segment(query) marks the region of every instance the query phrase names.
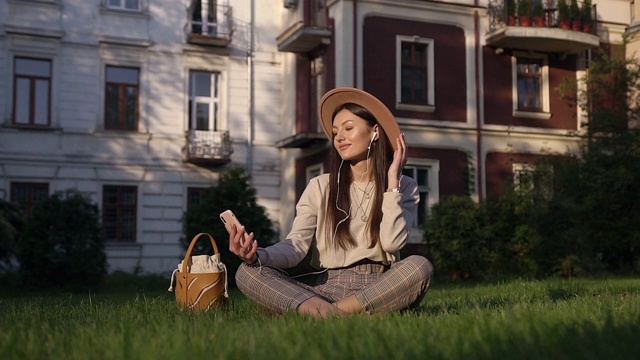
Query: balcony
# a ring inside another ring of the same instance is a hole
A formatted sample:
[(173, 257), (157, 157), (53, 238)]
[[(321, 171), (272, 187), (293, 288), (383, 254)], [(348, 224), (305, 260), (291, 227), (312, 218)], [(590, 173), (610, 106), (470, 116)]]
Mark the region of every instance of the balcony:
[(275, 143), (277, 148), (308, 148), (313, 147), (319, 145), (326, 144), (328, 140), (325, 134), (320, 132), (301, 132), (296, 134), (280, 140)]
[(323, 26), (308, 25), (301, 21), (294, 24), (277, 37), (278, 50), (284, 52), (290, 52), (294, 53), (307, 54), (315, 51), (330, 44), (332, 32), (330, 28)]
[(231, 42), (233, 31), (233, 20), (232, 7), (227, 5), (216, 5), (215, 1), (207, 0), (193, 0), (191, 8), (191, 17), (186, 25), (187, 42), (191, 44), (203, 45), (208, 46), (225, 47)]
[(516, 4), (515, 0), (491, 0), (488, 7), (489, 31), (486, 36), (487, 45), (499, 49), (520, 50), (547, 53), (555, 53), (563, 55), (579, 53), (585, 50), (598, 47), (601, 42), (597, 32), (596, 11), (596, 6), (583, 3), (570, 11), (568, 1), (556, 0), (520, 0), (523, 4)]
[(185, 150), (185, 162), (200, 165), (221, 165), (229, 162), (233, 150), (229, 133), (228, 131), (189, 130), (187, 134), (187, 144)]

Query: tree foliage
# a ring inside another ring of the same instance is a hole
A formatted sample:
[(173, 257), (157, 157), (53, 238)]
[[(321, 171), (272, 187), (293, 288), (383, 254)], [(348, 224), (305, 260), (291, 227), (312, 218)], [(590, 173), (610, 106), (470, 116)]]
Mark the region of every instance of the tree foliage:
[(24, 233), (17, 246), (17, 255), (20, 265), (20, 273), (25, 284), (42, 287), (56, 286), (73, 290), (90, 288), (102, 282), (106, 273), (106, 257), (99, 222), (99, 211), (97, 205), (77, 190), (68, 190), (54, 194), (34, 208), (32, 215), (26, 224)]
[[(266, 214), (266, 209), (257, 203), (256, 191), (250, 184), (250, 178), (241, 167), (233, 167), (222, 173), (217, 184), (205, 190), (202, 195), (200, 203), (187, 210), (183, 217), (183, 236), (181, 240), (184, 248), (187, 249), (193, 237), (199, 233), (204, 232), (211, 234), (214, 238), (221, 255), (222, 260), (226, 265), (229, 272), (229, 282), (233, 283), (236, 270), (240, 264), (239, 258), (229, 251), (229, 236), (223, 224), (219, 218), (219, 214), (228, 209), (232, 210), (240, 222), (244, 225), (248, 232), (254, 232), (259, 245), (263, 247), (273, 243), (276, 237), (276, 233), (273, 228), (273, 224)], [(201, 240), (195, 245), (194, 254), (212, 254), (213, 250), (207, 241)]]
[(483, 276), (488, 265), (486, 238), (482, 232), (484, 217), (481, 206), (466, 196), (451, 196), (433, 206), (431, 216), (425, 224), (425, 239), (430, 258), (437, 266), (437, 271), (456, 280)]
[(636, 60), (599, 52), (590, 65), (586, 75), (579, 79), (566, 80), (559, 90), (564, 94), (578, 94), (571, 100), (588, 115), (588, 120), (575, 135), (581, 139), (578, 153), (556, 154), (543, 157), (535, 163), (531, 189), (512, 189), (498, 198), (489, 198), (479, 205), (466, 198), (450, 197), (435, 205), (425, 227), (425, 242), (436, 269), (456, 279), (470, 277), (523, 276), (541, 276), (558, 275), (568, 277), (604, 272), (626, 274), (640, 271), (640, 167), (640, 63)]
[(576, 221), (574, 233), (581, 237), (580, 242), (590, 253), (577, 256), (582, 263), (599, 265), (611, 271), (625, 271), (638, 270), (640, 254), (640, 201), (640, 130), (638, 123), (640, 112), (638, 105), (640, 100), (640, 64), (637, 59), (629, 59), (619, 54), (610, 55), (601, 50), (590, 64), (587, 74), (576, 82), (578, 90), (578, 105), (588, 114), (589, 120), (584, 126), (585, 130), (577, 163), (569, 176), (560, 177), (554, 182), (562, 195), (554, 200), (573, 204)]
[(5, 270), (10, 267), (11, 262), (15, 255), (15, 248), (23, 228), (25, 220), (23, 215), (18, 208), (18, 207), (11, 203), (0, 199), (0, 271)]

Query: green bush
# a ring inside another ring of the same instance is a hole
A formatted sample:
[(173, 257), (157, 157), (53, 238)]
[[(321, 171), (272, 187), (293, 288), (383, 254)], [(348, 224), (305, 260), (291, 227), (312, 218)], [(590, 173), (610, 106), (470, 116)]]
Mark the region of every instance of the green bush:
[(577, 0), (570, 0), (569, 5), (569, 15), (571, 20), (574, 21), (580, 21), (582, 16)]
[(431, 215), (425, 223), (424, 228), (424, 237), (427, 253), (434, 265), (436, 272), (450, 277), (453, 281), (471, 278), (480, 278), (485, 274), (489, 261), (489, 257), (483, 232), (484, 216), (481, 206), (468, 197), (462, 196), (449, 196), (432, 207)]
[(513, 191), (499, 197), (492, 197), (481, 203), (476, 203), (468, 197), (455, 196), (446, 198), (432, 208), (432, 213), (425, 226), (425, 239), (427, 251), (432, 260), (437, 271), (445, 274), (453, 280), (518, 276), (530, 277), (538, 275), (539, 267), (535, 255), (540, 242), (540, 238), (529, 218), (534, 207), (532, 196), (527, 192)]
[(640, 221), (640, 178), (640, 128), (630, 125), (630, 120), (640, 118), (640, 109), (637, 105), (640, 101), (640, 62), (636, 59), (627, 59), (622, 55), (609, 55), (601, 50), (594, 53), (593, 61), (589, 62), (589, 72), (580, 79), (569, 79), (558, 89), (562, 91), (577, 89), (577, 105), (589, 115), (589, 121), (585, 126), (586, 131), (582, 135), (581, 151), (575, 158), (574, 164), (559, 172), (554, 183), (558, 191), (553, 200), (553, 205), (560, 208), (559, 215), (572, 225), (558, 234), (574, 248), (565, 250), (562, 257), (556, 261), (556, 268), (563, 268), (563, 262), (573, 254), (570, 264), (579, 263), (581, 272), (595, 273), (604, 270), (616, 273), (626, 273), (635, 272), (640, 258), (640, 231), (637, 225)]
[(582, 7), (582, 16), (581, 20), (583, 24), (588, 25), (592, 25), (593, 23), (593, 16), (592, 11), (593, 7), (592, 4), (592, 0), (584, 0)]
[(568, 0), (558, 0), (557, 4), (558, 10), (558, 19), (561, 20), (566, 20), (570, 19), (570, 9), (569, 5)]
[(516, 14), (517, 6), (515, 0), (507, 0), (506, 2), (506, 6), (507, 16), (515, 16)]
[[(204, 191), (200, 204), (194, 206), (184, 213), (183, 220), (183, 236), (180, 240), (186, 250), (195, 234), (203, 232), (211, 234), (215, 240), (223, 261), (227, 267), (229, 282), (233, 285), (236, 271), (242, 261), (229, 251), (229, 236), (223, 224), (219, 218), (219, 214), (230, 208), (249, 232), (254, 232), (259, 246), (263, 247), (273, 243), (276, 237), (276, 233), (264, 207), (257, 205), (256, 190), (250, 186), (250, 179), (242, 167), (233, 167), (222, 173), (217, 184)], [(213, 250), (208, 240), (200, 239), (194, 250), (194, 254), (212, 254)]]
[(517, 4), (517, 15), (520, 16), (531, 16), (532, 14), (532, 4), (530, 0), (519, 0)]
[(99, 224), (99, 211), (97, 206), (81, 193), (75, 190), (56, 193), (35, 207), (31, 217), (26, 224), (24, 235), (18, 245), (17, 257), (20, 264), (20, 274), (25, 285), (44, 287), (61, 287), (71, 290), (82, 290), (95, 287), (104, 280), (106, 272), (106, 257)]
[(523, 276), (554, 276), (573, 277), (603, 273), (627, 274), (639, 271), (640, 257), (640, 179), (640, 127), (630, 125), (630, 120), (640, 119), (640, 64), (637, 60), (607, 55), (601, 52), (596, 54), (585, 77), (566, 81), (560, 89), (568, 92), (573, 98), (574, 105), (580, 106), (589, 116), (589, 122), (584, 125), (585, 131), (575, 135), (582, 136), (580, 150), (577, 154), (547, 155), (535, 163), (530, 188), (520, 190), (510, 189), (498, 198), (490, 198), (479, 204), (474, 204), (469, 198), (448, 198), (435, 206), (425, 229), (425, 240), (435, 268), (457, 279), (470, 277)]
[(25, 220), (23, 215), (17, 207), (13, 204), (4, 200), (0, 200), (0, 239), (2, 239), (0, 242), (0, 271), (4, 271), (11, 267), (11, 262), (15, 255), (15, 248), (23, 228)]
[(486, 216), (486, 222), (483, 226), (483, 231), (487, 246), (487, 252), (491, 254), (489, 272), (490, 276), (509, 276), (532, 277), (537, 275), (538, 271), (537, 259), (533, 256), (534, 251), (538, 246), (540, 241), (535, 229), (531, 224), (534, 199), (530, 190), (512, 190), (499, 197), (491, 197), (481, 204)]

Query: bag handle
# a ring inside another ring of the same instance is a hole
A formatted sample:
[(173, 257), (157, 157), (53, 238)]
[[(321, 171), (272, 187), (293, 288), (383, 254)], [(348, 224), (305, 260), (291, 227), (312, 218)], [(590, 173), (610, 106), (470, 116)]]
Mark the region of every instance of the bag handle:
[(201, 236), (206, 235), (210, 240), (213, 247), (214, 252), (214, 256), (215, 255), (219, 253), (217, 245), (214, 239), (210, 234), (206, 233), (200, 233), (194, 236), (186, 253), (182, 265), (183, 263), (183, 270), (186, 274), (188, 271), (188, 266), (189, 261), (191, 258), (191, 254), (195, 245), (197, 241)]

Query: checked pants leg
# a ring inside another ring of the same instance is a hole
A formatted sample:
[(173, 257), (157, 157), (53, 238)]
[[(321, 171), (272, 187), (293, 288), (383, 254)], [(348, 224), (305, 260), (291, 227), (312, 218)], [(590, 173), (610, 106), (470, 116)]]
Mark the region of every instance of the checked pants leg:
[(273, 310), (281, 312), (296, 310), (301, 303), (312, 297), (317, 296), (331, 303), (354, 294), (366, 313), (375, 313), (406, 309), (418, 305), (428, 290), (433, 270), (431, 263), (425, 257), (413, 255), (395, 263), (385, 271), (381, 271), (383, 265), (373, 264), (358, 265), (349, 268), (337, 269), (330, 269), (320, 277), (318, 286), (310, 286), (290, 278), (282, 271), (269, 267), (252, 267), (245, 264), (241, 265), (236, 275), (236, 283), (240, 290), (251, 300)]

